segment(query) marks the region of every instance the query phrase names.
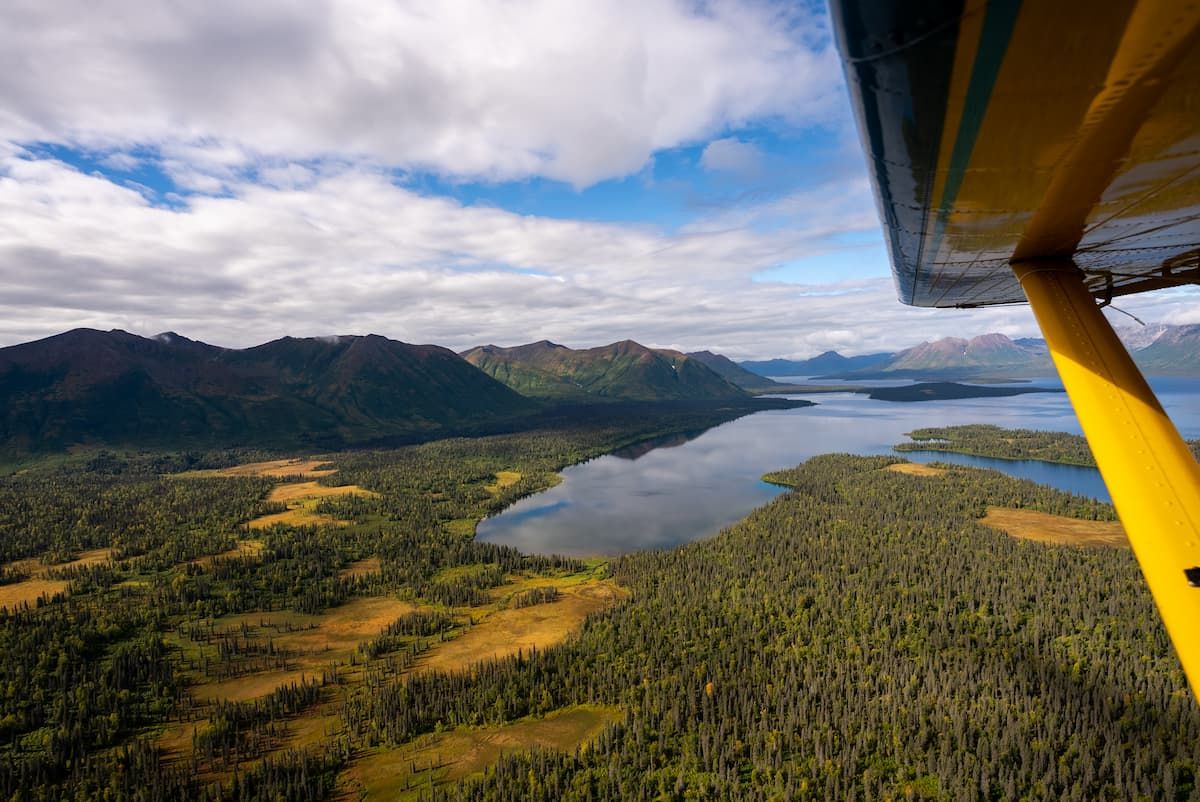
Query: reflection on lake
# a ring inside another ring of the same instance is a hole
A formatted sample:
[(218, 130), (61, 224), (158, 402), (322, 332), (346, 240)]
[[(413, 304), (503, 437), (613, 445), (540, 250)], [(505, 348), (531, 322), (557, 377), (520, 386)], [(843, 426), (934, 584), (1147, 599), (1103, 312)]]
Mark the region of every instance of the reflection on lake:
[[(663, 548), (714, 534), (783, 491), (760, 481), (763, 473), (795, 465), (814, 455), (826, 453), (891, 454), (893, 445), (905, 440), (904, 433), (922, 427), (987, 422), (1005, 427), (1080, 432), (1065, 394), (1051, 393), (1007, 397), (909, 403), (875, 401), (849, 392), (813, 395), (817, 407), (765, 411), (723, 424), (693, 437), (677, 436), (655, 443), (643, 444), (564, 469), (560, 485), (520, 501), (477, 527), (479, 540), (509, 544), (525, 552), (578, 555), (613, 554), (648, 548)], [(1094, 469), (1026, 461), (997, 460), (931, 452), (915, 452), (900, 455), (916, 462), (942, 461), (991, 468), (1074, 492), (1106, 499), (1108, 494)], [(1162, 401), (1185, 437), (1200, 437), (1200, 380), (1159, 379), (1152, 381)], [(1057, 386), (1053, 380), (1037, 381), (1038, 386)]]

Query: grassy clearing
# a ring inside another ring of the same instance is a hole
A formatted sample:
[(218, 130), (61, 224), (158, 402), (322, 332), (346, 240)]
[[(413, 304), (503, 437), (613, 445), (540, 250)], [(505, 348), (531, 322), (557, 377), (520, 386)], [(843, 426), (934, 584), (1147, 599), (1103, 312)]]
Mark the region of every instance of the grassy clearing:
[(920, 476), (939, 476), (946, 473), (945, 469), (938, 468), (918, 463), (896, 463), (888, 466), (886, 470), (907, 475)]
[(84, 567), (107, 562), (111, 559), (114, 550), (109, 548), (101, 548), (81, 552), (78, 558), (67, 562), (55, 564), (47, 564), (36, 558), (32, 558), (16, 561), (7, 565), (6, 568), (23, 571), (29, 574), (31, 578), (46, 578), (51, 572), (62, 569)]
[[(355, 598), (345, 604), (318, 615), (310, 615), (288, 611), (254, 612), (221, 617), (214, 622), (216, 631), (231, 633), (246, 632), (252, 639), (262, 642), (271, 641), (276, 649), (289, 655), (288, 666), (218, 681), (203, 679), (191, 689), (194, 698), (204, 703), (217, 700), (242, 701), (265, 695), (278, 687), (309, 677), (317, 677), (332, 664), (346, 664), (359, 644), (377, 636), (382, 629), (397, 618), (419, 608), (411, 603), (387, 597)], [(189, 660), (199, 661), (203, 656), (203, 647), (182, 640), (180, 644)]]
[(78, 558), (68, 562), (52, 565), (48, 565), (35, 558), (26, 559), (13, 562), (5, 566), (8, 569), (28, 574), (29, 578), (22, 581), (0, 586), (0, 608), (16, 608), (25, 603), (33, 605), (42, 597), (50, 598), (59, 593), (67, 593), (69, 582), (52, 578), (52, 573), (57, 570), (94, 565), (110, 561), (113, 549), (104, 548), (82, 552)]
[(472, 729), (462, 728), (423, 737), (396, 749), (372, 751), (354, 761), (339, 779), (340, 799), (371, 802), (413, 799), (435, 787), (482, 772), (507, 752), (540, 748), (570, 751), (596, 738), (605, 726), (620, 719), (621, 707), (579, 706), (555, 711), (540, 719), (530, 718), (502, 726)]
[(332, 487), (321, 485), (314, 481), (297, 483), (286, 483), (276, 486), (268, 496), (267, 501), (286, 504), (288, 509), (283, 512), (269, 514), (249, 521), (246, 526), (251, 529), (262, 529), (278, 524), (285, 524), (294, 526), (313, 525), (348, 525), (348, 521), (341, 521), (330, 516), (316, 512), (316, 508), (321, 499), (348, 495), (371, 496), (377, 495), (356, 485), (349, 485)]
[(245, 464), (222, 469), (199, 470), (180, 473), (175, 475), (181, 478), (234, 477), (254, 476), (283, 478), (306, 477), (318, 478), (336, 473), (336, 469), (319, 467), (329, 464), (329, 460), (293, 458)]
[(276, 525), (285, 525), (297, 527), (304, 526), (347, 526), (350, 522), (336, 519), (316, 512), (301, 505), (297, 505), (296, 507), (283, 512), (265, 515), (250, 521), (245, 525), (250, 529), (256, 530), (269, 528)]
[(199, 566), (206, 567), (210, 565), (217, 559), (242, 558), (255, 558), (261, 555), (266, 546), (262, 540), (248, 539), (238, 541), (234, 548), (212, 555), (206, 556), (194, 561)]
[(521, 480), (522, 474), (516, 471), (499, 471), (494, 474), (496, 479), (495, 483), (484, 486), (485, 490), (494, 495), (500, 492), (500, 490), (510, 486)]
[[(280, 686), (316, 678), (332, 666), (338, 666), (342, 685), (326, 689), (324, 701), (286, 722), (286, 735), (271, 744), (265, 754), (324, 743), (340, 726), (339, 706), (344, 693), (359, 686), (365, 676), (362, 666), (351, 666), (351, 656), (360, 644), (372, 638), (396, 618), (419, 608), (408, 602), (385, 597), (359, 598), (315, 616), (288, 611), (256, 612), (221, 617), (213, 622), (213, 632), (236, 634), (263, 644), (269, 639), (278, 653), (287, 655), (287, 664), (229, 679), (201, 681), (190, 689), (193, 700), (204, 706), (219, 700), (245, 701), (264, 696)], [(604, 563), (596, 563), (583, 572), (559, 577), (521, 576), (491, 591), (492, 604), (452, 611), (464, 622), (469, 615), (479, 623), (452, 631), (453, 639), (433, 645), (412, 671), (460, 669), (485, 658), (553, 645), (571, 635), (587, 615), (622, 598), (625, 592), (604, 578)], [(484, 769), (505, 750), (540, 746), (568, 749), (594, 736), (620, 711), (598, 708), (571, 708), (545, 717), (485, 730), (463, 730), (388, 752), (369, 753), (351, 768), (355, 800), (360, 791), (388, 793), (446, 782)], [(178, 721), (165, 728), (155, 742), (169, 760), (188, 759), (197, 721)], [(557, 602), (509, 610), (513, 597), (530, 588), (555, 585), (562, 594)], [(186, 661), (196, 663), (213, 647), (176, 636)], [(347, 570), (364, 571), (378, 569), (378, 559), (368, 559), (351, 565)], [(196, 768), (209, 781), (226, 776), (204, 766)], [(449, 576), (481, 570), (482, 565), (453, 568)], [(399, 776), (394, 775), (396, 761), (408, 768)]]
[[(417, 660), (417, 671), (447, 671), (460, 669), (480, 661), (548, 647), (563, 641), (582, 624), (587, 615), (614, 604), (625, 596), (625, 592), (611, 581), (591, 579), (580, 581), (578, 577), (553, 578), (535, 577), (494, 589), (495, 605), (481, 615), (476, 608), (472, 612), (478, 622), (454, 639), (435, 645)], [(508, 610), (507, 605), (513, 595), (535, 587), (558, 586), (561, 595), (556, 602)]]
[(1128, 547), (1128, 541), (1120, 522), (1095, 521), (1076, 519), (1029, 510), (994, 507), (988, 507), (988, 514), (979, 522), (1013, 536), (1044, 543), (1085, 546)]
[(48, 599), (59, 593), (66, 593), (69, 585), (66, 581), (31, 578), (20, 582), (0, 586), (0, 608), (17, 609), (24, 603), (35, 605), (38, 599), (44, 596)]
[[(286, 719), (284, 735), (272, 740), (268, 748), (253, 758), (245, 761), (238, 768), (243, 771), (251, 768), (263, 759), (287, 749), (303, 749), (315, 747), (340, 734), (342, 730), (339, 712), (340, 698), (334, 689), (325, 688), (320, 702), (296, 716)], [(207, 722), (201, 718), (185, 721), (178, 721), (164, 728), (153, 741), (167, 765), (191, 760), (193, 737), (207, 728)], [(228, 781), (233, 773), (229, 766), (218, 768), (201, 759), (198, 764), (191, 767), (197, 777), (205, 782)]]
[(441, 528), (449, 534), (465, 537), (474, 537), (477, 523), (477, 519), (473, 518), (464, 518), (462, 519), (456, 519), (443, 523)]
[(381, 573), (381, 561), (379, 557), (370, 557), (353, 562), (345, 568), (340, 571), (339, 576), (343, 578), (353, 578)]
[(413, 603), (388, 597), (360, 597), (317, 615), (312, 615), (288, 611), (256, 612), (225, 616), (217, 620), (220, 629), (230, 632), (240, 630), (243, 625), (263, 635), (269, 635), (278, 646), (288, 650), (321, 655), (321, 665), (329, 663), (327, 655), (347, 657), (359, 643), (376, 636), (382, 628), (400, 616), (418, 609)]
[(267, 497), (267, 502), (282, 503), (288, 507), (285, 511), (262, 516), (248, 522), (246, 526), (251, 529), (263, 529), (279, 524), (294, 526), (319, 525), (345, 525), (349, 523), (315, 512), (320, 499), (348, 495), (375, 496), (373, 492), (354, 485), (331, 487), (318, 484), (315, 479), (331, 475), (337, 472), (330, 464), (327, 460), (296, 458), (245, 464), (223, 469), (190, 471), (173, 475), (178, 478), (232, 477), (245, 476), (270, 477), (284, 479), (308, 479), (300, 482), (285, 482), (276, 486)]
[(316, 500), (331, 497), (351, 495), (374, 497), (378, 494), (362, 488), (356, 485), (332, 486), (321, 485), (314, 481), (295, 483), (287, 483), (276, 486), (268, 496), (267, 501), (274, 502), (288, 503), (300, 501)]

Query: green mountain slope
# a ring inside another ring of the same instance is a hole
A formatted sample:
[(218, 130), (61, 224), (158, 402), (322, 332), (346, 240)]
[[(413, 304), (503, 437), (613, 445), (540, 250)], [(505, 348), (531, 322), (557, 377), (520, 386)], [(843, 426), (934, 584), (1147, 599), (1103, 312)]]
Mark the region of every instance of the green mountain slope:
[(562, 400), (587, 401), (610, 399), (645, 400), (712, 400), (745, 398), (746, 392), (722, 378), (698, 360), (676, 351), (652, 349), (628, 340), (596, 348), (577, 350), (545, 341), (509, 348), (487, 345), (474, 348), (461, 354), (465, 359), (486, 373), (524, 395)]
[(373, 335), (314, 339), (286, 338), (244, 350), (222, 349), (172, 334), (145, 339), (122, 331), (79, 330), (0, 350), (0, 449), (43, 452), (77, 444), (335, 446), (472, 425), (532, 412), (537, 405), (472, 367), (449, 350), (435, 346), (411, 345)]
[(786, 386), (744, 368), (723, 355), (713, 353), (709, 351), (689, 352), (687, 356), (699, 361), (727, 381), (743, 389), (753, 392), (761, 392), (775, 390), (783, 391)]

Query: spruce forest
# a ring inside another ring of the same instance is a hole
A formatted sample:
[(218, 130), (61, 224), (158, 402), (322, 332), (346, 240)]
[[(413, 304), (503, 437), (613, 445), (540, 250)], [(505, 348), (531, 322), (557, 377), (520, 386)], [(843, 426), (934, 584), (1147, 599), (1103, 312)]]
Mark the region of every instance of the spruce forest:
[[(713, 538), (672, 549), (595, 561), (531, 555), (473, 540), (475, 521), (553, 483), (561, 467), (647, 437), (692, 430), (717, 421), (677, 413), (641, 422), (463, 439), (310, 460), (295, 474), (237, 469), (278, 455), (240, 452), (100, 456), (31, 468), (0, 480), (0, 797), (11, 800), (235, 800), (412, 799), (448, 800), (1199, 799), (1200, 716), (1129, 550), (1030, 543), (979, 523), (993, 506), (1103, 522), (1115, 519), (1111, 506), (991, 472), (944, 466), (915, 475), (898, 458), (827, 455), (766, 477), (790, 491)], [(572, 627), (531, 647), (510, 648), (504, 624), (571, 620)], [(468, 746), (509, 744), (471, 763)]]

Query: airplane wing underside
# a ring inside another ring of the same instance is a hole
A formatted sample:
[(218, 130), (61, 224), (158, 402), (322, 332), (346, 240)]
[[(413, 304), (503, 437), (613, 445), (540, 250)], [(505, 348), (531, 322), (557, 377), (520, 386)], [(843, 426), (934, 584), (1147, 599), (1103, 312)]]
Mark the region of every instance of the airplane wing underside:
[(1070, 256), (1084, 273), (1091, 294), (1103, 298), (1199, 280), (1200, 269), (1200, 48), (1195, 47), (1198, 9), (1174, 2), (1013, 0), (929, 0), (897, 3), (851, 0), (833, 8), (848, 79), (875, 184), (901, 301), (917, 306), (950, 307), (1025, 302), (1009, 260)]
[(1200, 468), (1099, 308), (1116, 296), (1200, 281), (1200, 3), (1195, 0), (901, 0), (832, 0), (834, 23), (882, 218), (900, 299), (915, 306), (964, 307), (1029, 301), (1191, 686), (1200, 696)]

